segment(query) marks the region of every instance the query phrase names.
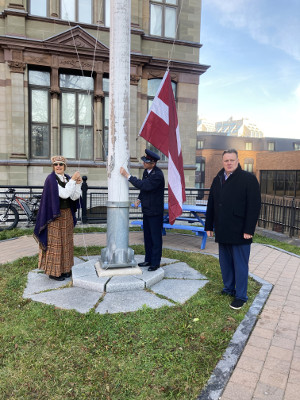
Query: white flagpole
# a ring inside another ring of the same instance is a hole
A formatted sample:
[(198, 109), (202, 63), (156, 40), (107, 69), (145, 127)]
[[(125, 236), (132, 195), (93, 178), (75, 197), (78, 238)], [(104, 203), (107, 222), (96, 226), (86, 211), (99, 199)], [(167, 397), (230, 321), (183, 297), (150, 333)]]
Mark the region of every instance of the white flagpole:
[(128, 248), (129, 236), (129, 196), (128, 183), (120, 173), (120, 167), (125, 165), (127, 168), (129, 163), (129, 127), (130, 105), (130, 58), (131, 0), (111, 0), (110, 11), (110, 44), (109, 107), (110, 120), (109, 121), (109, 135), (107, 169), (108, 181), (107, 224), (107, 247), (102, 250), (100, 264), (103, 269), (133, 266), (137, 265), (134, 259), (133, 250)]

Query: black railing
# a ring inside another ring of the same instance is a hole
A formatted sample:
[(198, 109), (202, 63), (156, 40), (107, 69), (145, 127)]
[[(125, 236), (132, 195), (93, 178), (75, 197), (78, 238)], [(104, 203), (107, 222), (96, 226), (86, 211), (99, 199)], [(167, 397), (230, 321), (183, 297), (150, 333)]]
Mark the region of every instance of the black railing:
[(262, 195), (262, 205), (259, 219), (258, 226), (266, 229), (275, 231), (281, 233), (287, 234), (291, 237), (300, 235), (300, 199), (291, 197), (279, 197), (267, 195)]
[[(291, 237), (300, 237), (300, 199), (289, 197), (276, 197), (268, 195), (262, 195), (262, 205), (258, 225), (260, 227), (289, 235)], [(101, 223), (105, 224), (107, 221), (107, 210), (106, 205), (108, 197), (108, 187), (88, 186), (87, 181), (87, 177), (83, 177), (81, 209), (78, 212), (78, 220), (85, 224), (97, 224)], [(5, 191), (9, 188), (15, 188), (17, 195), (29, 199), (35, 194), (41, 194), (43, 186), (15, 186), (9, 185), (7, 186), (0, 186), (0, 203), (5, 202)], [(206, 204), (208, 199), (209, 189), (204, 189), (186, 188), (186, 204)], [(142, 218), (141, 210), (130, 206), (129, 215), (129, 219), (138, 219)], [(132, 204), (138, 196), (139, 190), (130, 186), (129, 193), (129, 200)], [(19, 207), (20, 221), (27, 219), (23, 212)], [(165, 192), (165, 202), (168, 202), (168, 190), (166, 187)]]
[[(83, 175), (81, 208), (78, 212), (77, 217), (83, 224), (105, 224), (107, 221), (107, 212), (108, 188), (99, 186), (89, 186), (87, 182), (88, 178)], [(17, 195), (29, 199), (35, 194), (39, 194), (43, 191), (43, 186), (15, 186), (10, 185), (6, 186), (0, 186), (0, 203), (5, 202), (5, 191), (9, 188), (15, 188)], [(208, 199), (209, 189), (204, 189), (186, 188), (186, 204), (206, 204)], [(142, 218), (141, 208), (130, 207), (129, 212), (129, 219), (138, 219)], [(130, 203), (134, 203), (138, 196), (140, 190), (130, 187), (129, 190), (129, 199)], [(20, 215), (20, 221), (27, 219), (22, 210), (18, 208)], [(165, 202), (168, 203), (168, 190), (166, 187), (165, 192)]]
[[(87, 177), (83, 175), (82, 194), (82, 222), (91, 224), (96, 223), (106, 223), (106, 205), (108, 197), (108, 191), (107, 187), (88, 186)], [(208, 199), (209, 189), (204, 189), (186, 188), (186, 204), (206, 204)], [(137, 209), (133, 207), (130, 207), (129, 212), (129, 219), (139, 219), (142, 217), (141, 208)], [(129, 199), (130, 203), (134, 203), (138, 196), (140, 190), (130, 187), (129, 190)], [(165, 192), (165, 202), (168, 203), (168, 190), (166, 187)]]

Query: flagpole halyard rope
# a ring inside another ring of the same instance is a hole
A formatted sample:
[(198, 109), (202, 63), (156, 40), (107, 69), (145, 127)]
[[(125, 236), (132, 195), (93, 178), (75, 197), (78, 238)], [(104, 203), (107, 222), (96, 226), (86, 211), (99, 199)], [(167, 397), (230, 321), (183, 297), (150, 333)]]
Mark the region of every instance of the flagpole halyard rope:
[[(80, 67), (81, 73), (84, 78), (84, 73), (80, 57), (73, 33), (73, 29), (71, 25), (68, 13), (66, 13), (67, 15), (67, 19), (75, 50), (76, 54)], [(93, 55), (92, 65), (91, 78), (93, 73), (95, 64), (96, 54), (96, 50), (98, 41), (99, 29), (99, 23), (97, 23), (97, 31), (95, 39), (95, 45)], [(85, 234), (83, 230), (82, 213), (81, 214), (81, 227), (84, 246), (87, 258), (90, 260), (88, 255), (87, 246), (85, 238)], [(95, 117), (95, 110), (93, 104), (93, 100), (91, 103), (91, 109), (94, 117), (94, 121), (96, 121), (96, 131), (99, 131), (98, 126), (98, 122), (96, 118)], [(83, 144), (82, 142), (79, 150), (78, 165), (78, 169), (80, 169), (81, 161), (81, 156), (83, 148)], [(99, 137), (101, 138), (101, 142), (103, 154), (105, 154), (105, 147), (103, 139), (103, 137)], [(64, 0), (63, 1), (63, 6), (65, 10), (66, 11), (67, 11)], [(90, 94), (90, 88), (86, 93)], [(86, 125), (84, 123), (84, 131)], [(102, 0), (101, 3), (102, 5)]]

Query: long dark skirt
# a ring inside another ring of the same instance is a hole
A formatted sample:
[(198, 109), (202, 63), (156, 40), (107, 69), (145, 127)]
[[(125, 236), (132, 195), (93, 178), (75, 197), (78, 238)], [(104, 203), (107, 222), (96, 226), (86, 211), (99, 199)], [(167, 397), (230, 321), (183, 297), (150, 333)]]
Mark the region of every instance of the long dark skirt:
[(48, 225), (48, 244), (46, 252), (40, 248), (39, 257), (39, 262), (38, 267), (43, 270), (44, 270), (47, 275), (57, 276), (57, 277), (64, 273), (70, 272), (74, 262), (73, 255), (74, 250), (73, 231), (73, 221), (72, 214), (70, 209), (61, 209), (61, 216), (57, 218)]

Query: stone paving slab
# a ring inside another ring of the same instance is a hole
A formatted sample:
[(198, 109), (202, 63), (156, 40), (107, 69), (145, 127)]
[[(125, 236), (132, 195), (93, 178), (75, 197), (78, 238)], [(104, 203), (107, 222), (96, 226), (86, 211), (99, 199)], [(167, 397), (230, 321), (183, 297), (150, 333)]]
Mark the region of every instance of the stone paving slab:
[(199, 289), (204, 287), (208, 280), (189, 280), (169, 279), (165, 279), (152, 286), (151, 290), (158, 294), (162, 295), (174, 301), (182, 304), (188, 300), (192, 296), (197, 293)]
[[(94, 263), (101, 256), (94, 256), (87, 261), (79, 263), (72, 268), (73, 286), (103, 292), (125, 291), (128, 290), (142, 290), (150, 287), (164, 278), (164, 269), (160, 268), (158, 270), (150, 272), (147, 267), (139, 268), (142, 274), (134, 275), (129, 275), (125, 276), (125, 274), (114, 276), (115, 275), (99, 277), (96, 271)], [(144, 256), (139, 256), (140, 261), (142, 261), (140, 258)], [(166, 258), (164, 262), (168, 262)]]
[(31, 298), (31, 295), (42, 292), (48, 290), (52, 290), (57, 289), (64, 286), (70, 282), (71, 282), (71, 278), (67, 278), (63, 281), (58, 281), (50, 279), (44, 272), (38, 269), (36, 269), (28, 273), (27, 285), (24, 291), (23, 296), (25, 298)]
[(170, 265), (167, 265), (163, 268), (165, 272), (165, 277), (167, 278), (188, 279), (206, 279), (206, 277), (196, 270), (187, 265), (186, 263), (182, 262), (178, 262)]
[(72, 288), (59, 289), (41, 293), (28, 296), (30, 298), (35, 301), (55, 306), (60, 308), (69, 310), (73, 309), (81, 313), (87, 313), (94, 307), (101, 297), (101, 293), (95, 291), (87, 290), (80, 288), (70, 287)]
[(171, 306), (175, 305), (167, 300), (162, 299), (151, 293), (144, 291), (137, 290), (137, 291), (116, 292), (112, 293), (107, 293), (96, 309), (96, 312), (102, 314), (110, 313), (131, 312), (141, 309), (144, 305), (153, 309), (159, 308), (163, 306)]
[(149, 288), (153, 286), (155, 284), (159, 282), (164, 278), (165, 274), (164, 268), (159, 268), (155, 271), (148, 271), (147, 267), (141, 267), (142, 271), (143, 271), (142, 275), (136, 275), (136, 278), (141, 280), (144, 282), (145, 286), (145, 288)]
[(114, 276), (107, 282), (106, 287), (106, 292), (108, 293), (112, 292), (129, 291), (143, 290), (145, 288), (145, 284), (143, 280), (138, 279), (134, 276)]

